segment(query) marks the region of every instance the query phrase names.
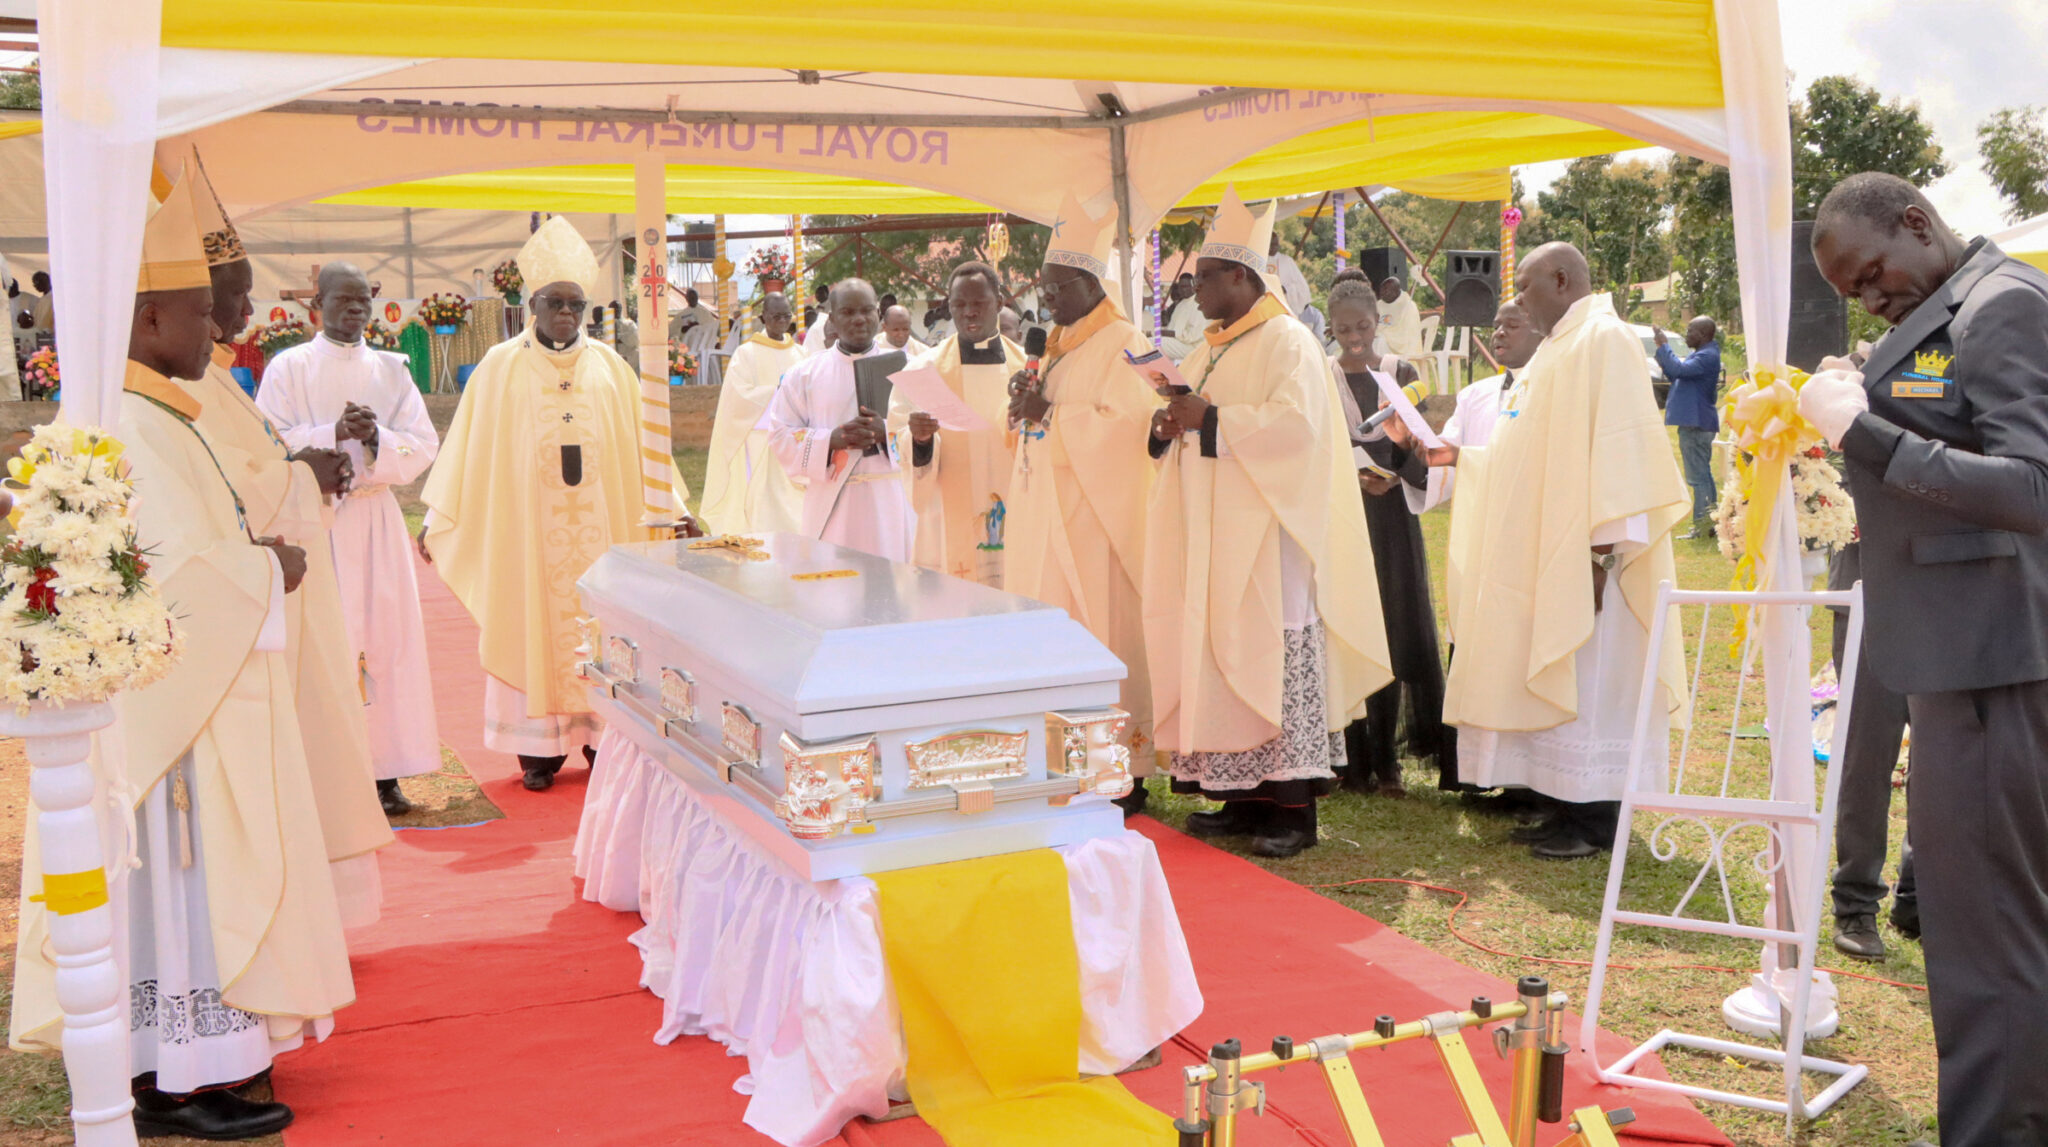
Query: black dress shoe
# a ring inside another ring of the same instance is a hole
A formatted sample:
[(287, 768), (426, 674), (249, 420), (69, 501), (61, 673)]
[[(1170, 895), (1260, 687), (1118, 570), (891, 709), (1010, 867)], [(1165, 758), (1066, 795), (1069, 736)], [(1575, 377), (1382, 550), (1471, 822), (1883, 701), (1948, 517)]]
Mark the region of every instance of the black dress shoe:
[(376, 783), (381, 806), (388, 817), (402, 816), (413, 811), (414, 806), (401, 790), (397, 779), (380, 779)]
[(1199, 837), (1245, 835), (1260, 831), (1270, 816), (1274, 807), (1269, 801), (1244, 800), (1225, 802), (1221, 809), (1213, 811), (1191, 813), (1184, 826), (1189, 834)]
[(1142, 780), (1134, 780), (1131, 792), (1121, 797), (1113, 798), (1112, 803), (1121, 809), (1126, 819), (1143, 812), (1146, 807), (1149, 795), (1147, 788)]
[(1313, 804), (1295, 807), (1274, 806), (1269, 823), (1255, 834), (1250, 851), (1255, 855), (1268, 858), (1287, 858), (1297, 855), (1317, 842), (1316, 808)]
[(588, 766), (593, 768), (597, 751), (593, 745), (586, 744), (582, 746), (582, 752)]
[(1567, 830), (1569, 826), (1553, 816), (1545, 819), (1510, 830), (1508, 838), (1512, 843), (1527, 844), (1535, 844), (1549, 839)]
[(1868, 961), (1880, 961), (1886, 958), (1887, 950), (1877, 927), (1875, 913), (1836, 917), (1834, 944), (1838, 951), (1857, 959)]
[(1912, 901), (1900, 901), (1895, 898), (1893, 907), (1889, 919), (1894, 928), (1906, 939), (1918, 942), (1921, 938), (1921, 924), (1917, 903)]
[(564, 765), (567, 756), (543, 757), (520, 755), (519, 759), (522, 765), (524, 788), (536, 792), (544, 791), (552, 787), (556, 775)]
[(1566, 826), (1547, 838), (1532, 845), (1530, 852), (1537, 858), (1555, 860), (1575, 860), (1596, 856), (1606, 850), (1588, 838), (1574, 827)]
[(285, 1104), (252, 1102), (224, 1089), (175, 1096), (152, 1087), (135, 1090), (134, 1124), (138, 1138), (178, 1136), (210, 1141), (232, 1141), (258, 1138), (279, 1133), (293, 1122), (293, 1111)]

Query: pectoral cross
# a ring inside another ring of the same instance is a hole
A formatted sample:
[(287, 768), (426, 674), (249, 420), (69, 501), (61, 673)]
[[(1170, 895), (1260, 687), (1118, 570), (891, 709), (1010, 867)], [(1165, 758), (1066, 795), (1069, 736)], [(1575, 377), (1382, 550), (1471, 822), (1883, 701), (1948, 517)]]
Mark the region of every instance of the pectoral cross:
[(689, 542), (687, 548), (693, 551), (720, 551), (737, 560), (758, 561), (768, 560), (771, 555), (764, 549), (762, 540), (738, 535), (722, 535)]

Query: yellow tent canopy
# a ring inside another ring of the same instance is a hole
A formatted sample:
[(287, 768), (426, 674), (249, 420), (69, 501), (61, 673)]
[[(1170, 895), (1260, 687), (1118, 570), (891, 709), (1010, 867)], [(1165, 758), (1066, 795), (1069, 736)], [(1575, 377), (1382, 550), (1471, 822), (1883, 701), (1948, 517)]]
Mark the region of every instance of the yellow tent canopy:
[(1325, 0), (1091, 0), (1003, 7), (976, 0), (875, 0), (839, 11), (806, 6), (773, 12), (746, 5), (678, 5), (666, 0), (599, 0), (567, 8), (550, 0), (164, 0), (161, 40), (164, 46), (254, 51), (652, 64), (893, 71), (910, 63), (929, 74), (1393, 92), (1460, 97), (1719, 107), (1724, 98), (1713, 0), (1461, 0), (1456, 5)]

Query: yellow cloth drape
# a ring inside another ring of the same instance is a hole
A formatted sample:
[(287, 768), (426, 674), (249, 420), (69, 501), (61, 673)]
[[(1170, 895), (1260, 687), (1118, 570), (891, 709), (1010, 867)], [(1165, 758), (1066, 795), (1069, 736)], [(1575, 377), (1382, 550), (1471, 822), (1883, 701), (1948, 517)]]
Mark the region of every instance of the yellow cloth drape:
[(1086, 1144), (1092, 1147), (1170, 1144), (1174, 1137), (1168, 1117), (1136, 1100), (1115, 1077), (1076, 1078), (1082, 1013), (1065, 863), (1055, 853), (1042, 849), (876, 874), (885, 955), (902, 1019), (908, 1057), (907, 1086), (920, 1116), (953, 1147), (1039, 1147), (1046, 1144)]
[(676, 5), (665, 0), (600, 0), (577, 7), (573, 20), (552, 0), (233, 0), (164, 0), (161, 40), (180, 47), (390, 56), (695, 64), (710, 60), (731, 68), (785, 68), (795, 59), (814, 69), (963, 75), (1184, 84), (1197, 75), (1204, 84), (1504, 98), (1718, 107), (1723, 99), (1714, 0), (1556, 0), (1536, 6), (1520, 0), (1471, 0), (1440, 9), (1370, 0), (1351, 5), (1316, 3), (1246, 5), (1235, 0), (1109, 0), (1032, 7), (1030, 20), (1010, 20), (991, 36), (990, 7), (980, 0), (871, 0), (856, 13), (798, 7), (765, 24), (753, 5)]

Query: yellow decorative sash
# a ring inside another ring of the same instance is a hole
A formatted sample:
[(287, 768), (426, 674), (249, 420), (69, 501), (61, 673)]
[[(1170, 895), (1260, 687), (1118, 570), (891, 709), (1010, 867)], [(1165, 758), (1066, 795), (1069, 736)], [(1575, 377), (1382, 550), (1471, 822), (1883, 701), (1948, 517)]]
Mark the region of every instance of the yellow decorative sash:
[(1175, 1138), (1168, 1117), (1138, 1101), (1113, 1077), (1077, 1080), (1081, 1012), (1079, 979), (1065, 863), (1052, 851), (1041, 849), (875, 874), (886, 960), (901, 1012), (908, 1054), (907, 1085), (919, 1115), (953, 1147), (1043, 1147), (1050, 1144), (1166, 1147)]
[(795, 340), (789, 337), (779, 340), (773, 339), (763, 332), (754, 334), (748, 341), (749, 343), (763, 346), (772, 349), (787, 349), (795, 345)]
[(1095, 309), (1073, 326), (1055, 326), (1049, 334), (1046, 347), (1045, 365), (1047, 369), (1062, 356), (1081, 346), (1111, 322), (1122, 317), (1120, 309), (1112, 298), (1106, 296)]

